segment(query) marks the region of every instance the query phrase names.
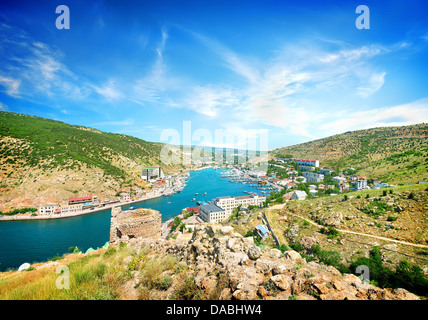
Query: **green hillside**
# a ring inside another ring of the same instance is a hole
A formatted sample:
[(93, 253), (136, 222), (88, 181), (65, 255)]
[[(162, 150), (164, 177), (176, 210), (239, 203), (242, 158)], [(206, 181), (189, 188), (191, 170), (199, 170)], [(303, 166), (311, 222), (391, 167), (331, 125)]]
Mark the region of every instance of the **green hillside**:
[(271, 152), (272, 156), (276, 157), (280, 156), (297, 158), (318, 159), (321, 167), (329, 167), (341, 170), (352, 167), (357, 169), (359, 173), (374, 178), (386, 180), (392, 183), (405, 183), (428, 179), (428, 124), (421, 124), (397, 127), (385, 127), (354, 131), (350, 131), (345, 133), (292, 146), (277, 149)]
[(58, 121), (43, 118), (8, 112), (0, 112), (0, 210), (6, 211), (11, 209), (25, 207), (34, 207), (47, 202), (57, 202), (72, 196), (98, 195), (104, 198), (111, 199), (117, 192), (134, 188), (146, 188), (146, 183), (140, 179), (142, 167), (160, 165), (166, 173), (176, 172), (184, 167), (179, 164), (166, 165), (160, 161), (161, 150), (164, 145), (160, 143), (154, 143), (126, 135), (102, 132), (98, 130), (86, 127), (71, 125)]
[(7, 136), (13, 138), (21, 139), (26, 143), (20, 148), (15, 148), (3, 143), (0, 149), (1, 160), (12, 164), (21, 162), (33, 167), (51, 168), (59, 166), (64, 168), (77, 169), (84, 163), (89, 167), (96, 167), (102, 169), (106, 174), (117, 178), (126, 179), (128, 174), (124, 168), (114, 164), (115, 158), (119, 156), (125, 157), (141, 165), (151, 165), (160, 164), (159, 154), (163, 144), (148, 142), (134, 137), (118, 134), (101, 132), (95, 129), (70, 125), (62, 122), (42, 118), (7, 112), (0, 112), (0, 136)]

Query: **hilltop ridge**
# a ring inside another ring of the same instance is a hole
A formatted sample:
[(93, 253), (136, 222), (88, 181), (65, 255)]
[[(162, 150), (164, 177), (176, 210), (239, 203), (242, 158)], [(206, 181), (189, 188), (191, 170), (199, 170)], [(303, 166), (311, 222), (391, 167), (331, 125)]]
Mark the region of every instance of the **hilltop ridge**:
[(395, 127), (383, 127), (352, 131), (323, 138), (296, 145), (275, 149), (269, 153), (274, 157), (288, 157), (308, 159), (316, 159), (320, 161), (321, 166), (340, 170), (352, 167), (358, 170), (369, 178), (374, 178), (388, 181), (392, 183), (410, 183), (428, 179), (428, 124), (423, 123), (414, 125)]
[(127, 135), (102, 132), (96, 129), (80, 126), (70, 125), (59, 121), (2, 111), (0, 115), (0, 162), (1, 166), (0, 175), (0, 210), (6, 211), (11, 208), (36, 207), (41, 204), (58, 201), (80, 195), (96, 195), (109, 198), (114, 197), (118, 191), (134, 188), (143, 188), (147, 185), (141, 178), (141, 169), (146, 166), (161, 165), (166, 173), (174, 172), (184, 168), (180, 165), (166, 165), (161, 163), (160, 156), (161, 150), (164, 144), (150, 142)]

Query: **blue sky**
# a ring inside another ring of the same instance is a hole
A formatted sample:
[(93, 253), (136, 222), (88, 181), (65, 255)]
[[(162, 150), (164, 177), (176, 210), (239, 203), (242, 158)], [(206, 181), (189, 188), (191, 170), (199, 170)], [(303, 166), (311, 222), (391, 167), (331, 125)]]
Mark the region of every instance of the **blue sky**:
[[(49, 118), (110, 132), (123, 133), (154, 142), (173, 142), (161, 139), (166, 130), (176, 130), (182, 137), (183, 123), (190, 120), (192, 132), (204, 130), (212, 135), (212, 141), (203, 141), (194, 136), (193, 144), (245, 147), (248, 140), (268, 131), (269, 149), (291, 145), (352, 130), (383, 126), (415, 124), (428, 121), (428, 4), (424, 1), (210, 1), (28, 1), (2, 1), (0, 8), (0, 109)], [(356, 7), (362, 3), (370, 8), (370, 30), (356, 29)], [(56, 29), (57, 5), (67, 5), (70, 10), (70, 30)], [(214, 138), (216, 129), (233, 138), (229, 142)]]

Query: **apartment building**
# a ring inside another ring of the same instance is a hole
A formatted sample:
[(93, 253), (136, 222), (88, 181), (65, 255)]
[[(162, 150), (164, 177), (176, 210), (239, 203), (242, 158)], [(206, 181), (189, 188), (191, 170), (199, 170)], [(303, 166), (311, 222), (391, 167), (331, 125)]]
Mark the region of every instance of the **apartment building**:
[(310, 172), (306, 171), (308, 172), (303, 172), (302, 174), (306, 179), (306, 181), (310, 183), (315, 182), (315, 183), (319, 182), (322, 182), (324, 178), (324, 175), (322, 174), (317, 173), (313, 172)]
[(309, 160), (301, 159), (297, 159), (296, 162), (298, 166), (306, 166), (319, 167), (319, 160)]
[(227, 215), (230, 216), (233, 212), (233, 210), (239, 206), (246, 207), (253, 205), (257, 206), (261, 204), (266, 200), (266, 196), (254, 195), (249, 195), (247, 196), (242, 196), (234, 197), (230, 196), (222, 197), (215, 198), (212, 202), (219, 207), (224, 209)]
[(210, 223), (211, 222), (220, 222), (224, 220), (228, 217), (225, 210), (212, 203), (207, 203), (209, 204), (201, 205), (199, 208), (199, 217), (206, 222)]
[(147, 167), (142, 169), (142, 173), (141, 177), (143, 180), (150, 181), (154, 181), (158, 179), (162, 179), (164, 176), (164, 174), (162, 168), (159, 166), (154, 166), (150, 167)]
[(357, 181), (357, 190), (367, 189), (368, 188), (367, 185), (367, 180), (365, 176), (358, 176)]

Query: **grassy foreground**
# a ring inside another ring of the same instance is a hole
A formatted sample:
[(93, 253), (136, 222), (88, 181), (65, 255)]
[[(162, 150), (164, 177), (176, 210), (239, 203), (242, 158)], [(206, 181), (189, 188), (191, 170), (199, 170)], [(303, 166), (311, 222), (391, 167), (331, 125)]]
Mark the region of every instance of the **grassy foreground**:
[[(150, 250), (144, 247), (137, 252), (125, 245), (105, 249), (101, 249), (85, 255), (77, 254), (69, 254), (65, 255), (54, 263), (36, 264), (24, 271), (8, 271), (0, 274), (0, 300), (106, 300), (129, 299), (147, 299), (160, 298), (168, 292), (169, 298), (176, 299), (193, 298), (191, 279), (187, 279), (186, 266), (178, 262), (174, 257), (166, 255), (159, 258), (149, 254)], [(60, 273), (60, 268), (64, 268), (64, 266), (68, 267), (69, 277), (69, 288), (57, 288), (57, 281), (60, 287), (67, 283), (63, 280), (64, 273)], [(185, 286), (171, 288), (172, 284), (172, 277), (180, 281)], [(185, 287), (186, 283), (191, 285)]]

